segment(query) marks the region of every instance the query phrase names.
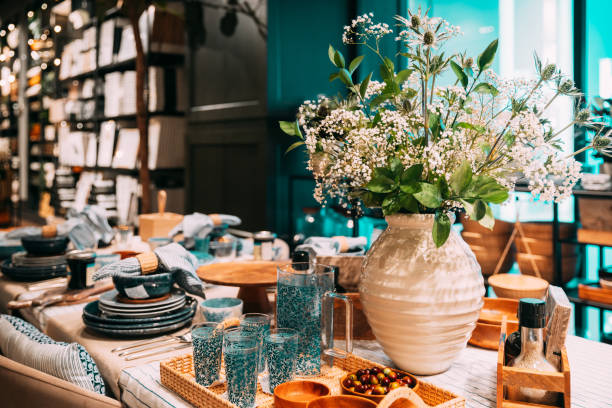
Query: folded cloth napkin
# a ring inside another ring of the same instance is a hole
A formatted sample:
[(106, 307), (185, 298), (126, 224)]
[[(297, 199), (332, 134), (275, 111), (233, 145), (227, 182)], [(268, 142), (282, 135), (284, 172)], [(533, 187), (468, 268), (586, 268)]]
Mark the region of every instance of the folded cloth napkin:
[[(158, 269), (162, 272), (169, 272), (174, 274), (175, 282), (186, 291), (189, 293), (205, 298), (203, 283), (195, 272), (199, 262), (194, 255), (193, 255), (180, 245), (176, 243), (172, 243), (164, 246), (157, 247), (154, 252), (158, 259)], [(121, 275), (141, 275), (141, 267), (137, 258), (127, 258), (126, 259), (104, 266), (94, 273), (93, 279), (96, 281), (112, 276)]]
[(193, 248), (195, 243), (194, 238), (204, 238), (209, 235), (215, 226), (226, 224), (230, 226), (234, 226), (242, 224), (240, 218), (232, 215), (220, 214), (212, 214), (208, 215), (200, 213), (192, 213), (194, 214), (184, 216), (183, 221), (171, 230), (168, 236), (171, 238), (183, 232), (185, 248)]
[[(10, 231), (6, 234), (6, 239), (20, 239), (24, 237), (37, 236), (42, 235), (42, 227), (30, 226), (27, 227), (17, 228)], [(69, 219), (64, 222), (57, 225), (57, 236), (65, 236), (69, 234), (72, 229), (82, 222), (81, 220), (77, 219)]]
[(331, 238), (325, 237), (310, 237), (305, 240), (303, 244), (299, 245), (296, 250), (310, 250), (315, 252), (317, 256), (332, 256), (337, 255), (340, 253), (351, 251), (351, 254), (363, 254), (367, 241), (367, 237), (354, 237), (336, 236)]
[[(80, 212), (71, 209), (68, 214), (69, 219), (72, 218), (77, 218), (83, 220), (87, 227), (83, 233), (83, 239), (87, 239), (86, 234), (90, 236), (94, 243), (101, 241), (105, 244), (110, 244), (114, 236), (113, 231), (108, 222), (105, 210), (102, 207), (94, 205), (88, 205)], [(71, 235), (71, 240), (78, 246), (75, 240), (78, 240), (78, 236), (74, 239)], [(93, 245), (83, 246), (90, 249)]]

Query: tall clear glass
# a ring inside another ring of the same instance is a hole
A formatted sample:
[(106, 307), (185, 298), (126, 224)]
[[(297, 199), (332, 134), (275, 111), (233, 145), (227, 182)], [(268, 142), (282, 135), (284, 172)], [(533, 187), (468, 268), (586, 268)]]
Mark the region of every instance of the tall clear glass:
[(215, 322), (208, 322), (193, 326), (191, 330), (193, 349), (194, 369), (197, 383), (204, 386), (209, 386), (219, 379), (219, 374), (221, 366), (221, 358), (223, 334), (223, 327)]
[(295, 375), (295, 365), (297, 356), (298, 342), (298, 331), (289, 328), (271, 329), (265, 334), (264, 341), (264, 354), (266, 359), (269, 377), (270, 392), (273, 392), (276, 387), (281, 384), (292, 380)]
[(259, 339), (251, 333), (245, 331), (241, 328), (228, 329), (224, 332), (223, 347), (223, 352), (227, 385), (228, 400), (234, 404), (241, 408), (252, 408), (255, 404), (255, 399), (257, 388), (259, 348), (260, 344)]
[[(296, 363), (296, 374), (300, 376), (320, 375), (322, 353), (332, 357), (345, 358), (352, 350), (352, 303), (350, 298), (334, 293), (334, 267), (310, 262), (286, 264), (277, 268), (277, 301), (276, 306), (277, 328), (293, 328), (299, 333), (298, 356)], [(346, 347), (344, 353), (333, 348), (333, 307), (335, 299), (341, 299), (346, 305)]]
[(260, 344), (258, 362), (258, 372), (263, 372), (265, 368), (265, 357), (263, 351), (263, 342), (265, 333), (270, 330), (271, 316), (267, 314), (257, 313), (246, 313), (241, 316), (240, 323), (240, 327), (247, 332), (251, 333), (258, 338)]

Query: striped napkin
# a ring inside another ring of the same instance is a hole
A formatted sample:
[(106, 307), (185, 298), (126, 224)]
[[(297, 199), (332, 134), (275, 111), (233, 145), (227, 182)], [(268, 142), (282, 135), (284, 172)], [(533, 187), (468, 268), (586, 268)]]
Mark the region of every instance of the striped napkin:
[[(205, 298), (203, 283), (197, 275), (196, 271), (198, 264), (197, 258), (180, 245), (176, 243), (172, 243), (167, 245), (158, 247), (154, 250), (159, 262), (158, 272), (168, 272), (173, 273), (175, 281), (179, 286), (189, 293)], [(141, 274), (141, 267), (139, 261), (135, 258), (127, 258), (120, 261), (104, 266), (94, 273), (93, 278), (95, 281), (114, 276), (121, 275), (133, 276)]]

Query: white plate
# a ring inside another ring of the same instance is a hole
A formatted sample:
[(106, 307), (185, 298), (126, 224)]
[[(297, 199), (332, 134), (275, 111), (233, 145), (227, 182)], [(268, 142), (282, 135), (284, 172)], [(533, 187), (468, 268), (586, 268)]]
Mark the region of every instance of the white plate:
[(115, 289), (104, 293), (99, 297), (100, 304), (115, 308), (124, 310), (127, 309), (139, 309), (154, 308), (174, 304), (185, 299), (185, 295), (184, 291), (175, 288), (171, 293), (169, 298), (153, 303), (123, 303), (118, 301), (117, 298), (118, 293)]

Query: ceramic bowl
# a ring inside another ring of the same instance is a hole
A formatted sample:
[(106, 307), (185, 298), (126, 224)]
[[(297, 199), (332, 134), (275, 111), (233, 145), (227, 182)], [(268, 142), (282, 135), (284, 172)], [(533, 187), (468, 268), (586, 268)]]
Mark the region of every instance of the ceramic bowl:
[(0, 260), (2, 260), (11, 257), (12, 254), (23, 251), (23, 248), (20, 240), (5, 240), (0, 240)]
[(297, 380), (295, 381), (291, 381), (278, 385), (274, 391), (274, 403), (276, 408), (306, 408), (309, 402), (318, 398), (330, 395), (330, 388), (324, 384), (315, 381), (303, 380)]
[[(352, 395), (367, 399), (376, 403), (377, 404), (381, 402), (386, 395), (368, 395), (361, 393), (355, 392), (350, 390), (344, 385), (344, 381), (350, 373), (340, 378), (340, 386), (343, 394)], [(401, 370), (393, 369), (394, 372), (402, 374), (402, 376), (407, 376), (411, 378), (413, 382), (410, 388), (415, 391), (419, 388), (419, 382), (417, 378), (409, 373)]]
[(113, 276), (113, 282), (119, 295), (131, 299), (140, 299), (155, 298), (166, 295), (171, 291), (174, 280), (173, 274), (169, 273), (160, 273), (158, 274), (127, 276)]
[(317, 398), (307, 404), (307, 408), (375, 408), (378, 404), (368, 399), (356, 396), (346, 395), (341, 395), (339, 396), (330, 396)]
[(22, 245), (27, 252), (32, 255), (37, 255), (48, 256), (61, 254), (65, 252), (69, 242), (69, 238), (65, 236), (47, 237), (35, 236), (21, 238)]
[(213, 298), (204, 300), (200, 305), (206, 321), (213, 322), (221, 322), (228, 318), (234, 317), (238, 318), (242, 315), (243, 307), (243, 302), (241, 299), (229, 297), (224, 297), (222, 298)]
[[(474, 346), (498, 351), (501, 332), (501, 325), (485, 323), (478, 321), (476, 326), (468, 343)], [(507, 322), (507, 332), (511, 333), (518, 330), (518, 322)]]

